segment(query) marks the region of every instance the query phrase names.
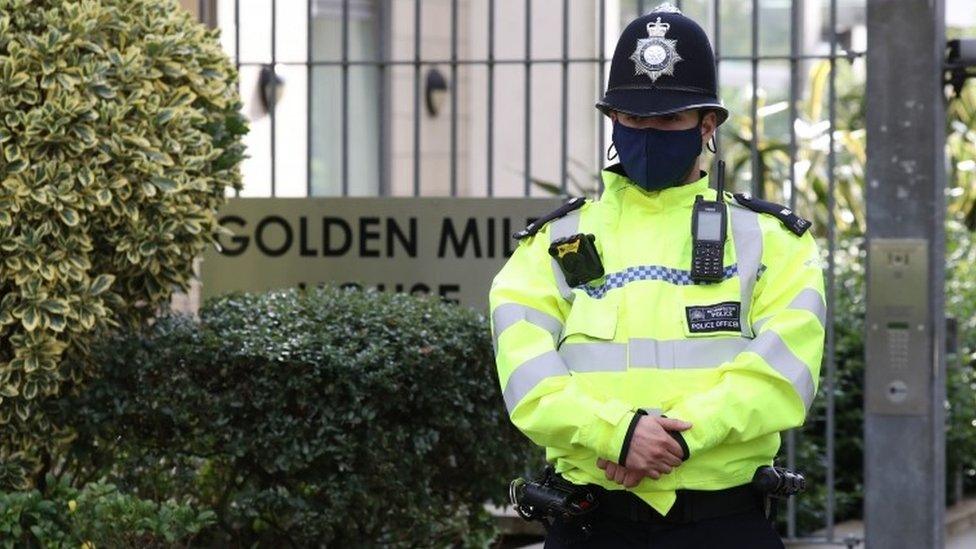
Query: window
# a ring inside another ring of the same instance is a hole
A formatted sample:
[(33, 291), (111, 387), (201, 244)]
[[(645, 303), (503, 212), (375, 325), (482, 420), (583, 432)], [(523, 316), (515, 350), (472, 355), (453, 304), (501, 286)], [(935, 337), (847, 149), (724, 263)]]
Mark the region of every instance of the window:
[[(217, 25), (222, 31), (222, 43), (239, 67), (241, 96), (252, 130), (246, 138), (249, 158), (244, 162), (244, 196), (300, 196), (375, 195), (379, 193), (380, 167), (381, 104), (380, 51), (380, 0), (217, 0)], [(269, 91), (261, 86), (275, 80), (279, 98), (270, 112), (264, 96)], [(343, 38), (344, 6), (348, 6), (348, 33), (345, 45)], [(344, 69), (342, 61), (344, 50), (351, 62)], [(348, 166), (343, 166), (343, 147), (347, 150)]]

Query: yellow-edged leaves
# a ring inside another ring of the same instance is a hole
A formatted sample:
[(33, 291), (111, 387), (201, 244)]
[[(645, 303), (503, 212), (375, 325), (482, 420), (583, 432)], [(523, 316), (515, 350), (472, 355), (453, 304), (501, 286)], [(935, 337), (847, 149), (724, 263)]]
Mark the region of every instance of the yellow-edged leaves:
[(65, 437), (33, 403), (60, 393), (65, 382), (83, 383), (90, 370), (83, 364), (92, 336), (97, 330), (143, 322), (179, 288), (188, 288), (194, 260), (218, 232), (214, 212), (224, 203), (227, 187), (240, 188), (241, 136), (247, 130), (236, 89), (236, 73), (215, 37), (170, 0), (0, 0), (0, 461), (14, 454), (39, 456), (36, 445), (52, 445)]

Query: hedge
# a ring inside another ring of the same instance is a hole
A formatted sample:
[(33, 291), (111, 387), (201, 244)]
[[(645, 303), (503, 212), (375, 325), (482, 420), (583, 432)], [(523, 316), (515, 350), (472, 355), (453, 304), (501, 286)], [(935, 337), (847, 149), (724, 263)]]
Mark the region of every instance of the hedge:
[(49, 478), (47, 494), (36, 490), (0, 494), (0, 547), (5, 549), (45, 547), (54, 548), (82, 547), (86, 548), (103, 547), (178, 548), (191, 546), (197, 534), (214, 521), (214, 512), (207, 510), (199, 510), (189, 505), (172, 501), (159, 503), (119, 492), (116, 486), (102, 482), (88, 484), (82, 489), (74, 488), (66, 477), (58, 480)]
[(481, 545), (494, 535), (483, 503), (503, 501), (508, 480), (540, 455), (509, 423), (498, 387), (486, 317), (470, 310), (430, 299), (328, 287), (253, 295), (235, 294), (204, 304), (199, 321), (183, 316), (164, 316), (149, 331), (124, 333), (106, 340), (93, 351), (100, 359), (100, 378), (75, 400), (60, 402), (60, 413), (79, 432), (69, 462), (76, 475), (108, 476), (121, 487), (145, 498), (187, 497), (216, 511), (217, 525), (200, 538), (215, 544), (283, 546), (408, 546), (461, 543)]

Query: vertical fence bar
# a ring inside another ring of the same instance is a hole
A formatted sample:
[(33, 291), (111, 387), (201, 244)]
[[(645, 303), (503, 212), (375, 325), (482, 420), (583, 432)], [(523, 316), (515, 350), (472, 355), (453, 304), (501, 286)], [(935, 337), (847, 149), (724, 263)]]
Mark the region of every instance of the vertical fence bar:
[(798, 114), (797, 108), (799, 84), (799, 61), (798, 57), (801, 53), (802, 43), (801, 25), (803, 24), (803, 0), (794, 0), (791, 4), (790, 58), (790, 93), (789, 116), (790, 148), (790, 164), (789, 168), (790, 180), (790, 186), (789, 207), (795, 210), (797, 201), (796, 192), (796, 171), (795, 167), (797, 155), (797, 137), (795, 129), (795, 124)]
[(349, 6), (350, 0), (343, 0), (342, 7), (342, 29), (341, 33), (342, 45), (342, 77), (341, 81), (342, 89), (342, 126), (341, 130), (342, 150), (342, 158), (341, 181), (342, 196), (349, 196), (349, 190), (349, 90)]
[(387, 60), (387, 37), (390, 32), (387, 14), (389, 7), (385, 0), (379, 0), (377, 4), (378, 54), (379, 58), (378, 67), (378, 92), (377, 96), (378, 128), (377, 152), (378, 168), (378, 195), (387, 197), (390, 193), (390, 187), (388, 179), (387, 128), (388, 109), (387, 102), (387, 71), (388, 67)]
[[(277, 118), (276, 114), (277, 106), (277, 96), (275, 95), (272, 99), (269, 115), (269, 120), (271, 127), (271, 196), (276, 197), (276, 148)], [(277, 0), (272, 0), (271, 7), (271, 68), (272, 78), (276, 77), (277, 62), (276, 55), (277, 19)]]
[(827, 396), (826, 423), (826, 483), (828, 487), (825, 514), (826, 522), (825, 527), (827, 538), (833, 541), (834, 535), (835, 483), (834, 456), (835, 446), (834, 441), (835, 431), (834, 386), (836, 373), (835, 362), (835, 337), (833, 321), (835, 306), (835, 256), (836, 252), (835, 209), (835, 166), (836, 162), (835, 143), (836, 121), (836, 67), (837, 45), (837, 0), (830, 0), (830, 63), (829, 86), (829, 133), (828, 174), (828, 264), (826, 306), (827, 310), (826, 343), (827, 354), (825, 387)]
[(494, 150), (493, 146), (494, 132), (494, 54), (495, 0), (489, 0), (488, 5), (488, 44), (487, 67), (487, 117), (486, 121), (487, 133), (486, 141), (487, 155), (486, 163), (487, 189), (487, 195), (490, 197), (494, 196), (493, 173), (493, 156)]
[(638, 17), (644, 14), (645, 8), (645, 1), (643, 0), (638, 0), (637, 5), (637, 15)]
[(560, 187), (563, 195), (567, 195), (567, 167), (568, 145), (568, 91), (569, 23), (569, 0), (563, 0), (562, 12), (562, 49), (561, 72), (561, 109), (560, 126), (561, 130), (560, 159)]
[(312, 177), (313, 131), (313, 73), (314, 69), (313, 58), (314, 53), (313, 42), (313, 0), (306, 0), (306, 26), (307, 30), (306, 57), (306, 167), (306, 196), (311, 197), (313, 192)]
[[(789, 207), (795, 211), (797, 202), (796, 169), (797, 147), (795, 124), (797, 116), (797, 94), (799, 87), (798, 57), (801, 48), (800, 27), (802, 23), (802, 0), (792, 0), (790, 12), (791, 16), (790, 39), (790, 74), (789, 97), (789, 131), (790, 135), (789, 154), (789, 178), (790, 182)], [(797, 515), (796, 498), (792, 497), (787, 500), (787, 537), (796, 538), (796, 521)], [(796, 429), (792, 429), (787, 432), (787, 467), (792, 470), (796, 470), (796, 450), (797, 434)], [(832, 485), (827, 488), (833, 490)]]
[(450, 146), (450, 193), (452, 197), (457, 197), (457, 98), (459, 90), (457, 74), (458, 62), (458, 39), (457, 30), (458, 8), (458, 0), (452, 0), (451, 7), (451, 82), (447, 89), (451, 95), (451, 109)]
[(235, 55), (235, 68), (239, 71), (241, 62), (240, 47), (240, 0), (234, 0), (234, 33)]
[[(606, 60), (605, 44), (606, 38), (606, 0), (599, 0), (599, 28), (598, 33), (599, 39), (598, 52), (599, 56), (598, 65), (597, 94), (598, 97), (602, 96), (603, 90)], [(601, 111), (597, 111), (598, 148), (597, 166), (598, 170), (598, 187), (601, 195), (604, 189), (603, 178), (601, 173), (606, 152), (606, 148), (604, 126), (604, 116)]]
[[(712, 11), (714, 19), (713, 39), (714, 43), (713, 45), (715, 57), (716, 69), (716, 87), (719, 97), (721, 97), (721, 80), (720, 76), (721, 58), (721, 21), (720, 0), (713, 0), (712, 5)], [(721, 159), (722, 155), (721, 142), (720, 137), (721, 133), (720, 128), (714, 134), (715, 156), (716, 160)]]
[(762, 198), (764, 194), (759, 165), (758, 141), (758, 80), (759, 58), (759, 0), (752, 0), (751, 29), (751, 84), (752, 88), (751, 107), (751, 146), (750, 150), (752, 178), (752, 193), (756, 196)]
[(531, 91), (532, 86), (531, 71), (531, 43), (532, 33), (531, 16), (532, 0), (525, 0), (525, 53), (524, 62), (525, 74), (524, 117), (524, 196), (530, 196), (531, 174)]
[(414, 0), (414, 117), (413, 140), (414, 147), (413, 154), (413, 196), (420, 196), (420, 151), (421, 141), (420, 126), (421, 122), (420, 107), (421, 81), (421, 41), (420, 37), (421, 27), (421, 0)]
[[(238, 91), (241, 96), (240, 81), (239, 77), (241, 64), (240, 45), (240, 0), (234, 0), (234, 22), (235, 66), (238, 76)], [(240, 196), (240, 189), (235, 189), (234, 193), (236, 198)]]

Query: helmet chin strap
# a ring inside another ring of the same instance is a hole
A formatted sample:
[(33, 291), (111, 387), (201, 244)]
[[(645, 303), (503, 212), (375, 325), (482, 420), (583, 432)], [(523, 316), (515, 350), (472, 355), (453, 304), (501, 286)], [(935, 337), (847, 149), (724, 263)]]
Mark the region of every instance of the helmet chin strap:
[(717, 153), (717, 148), (715, 140), (715, 135), (713, 134), (711, 138), (707, 141), (705, 145), (707, 150), (708, 150), (714, 154)]

